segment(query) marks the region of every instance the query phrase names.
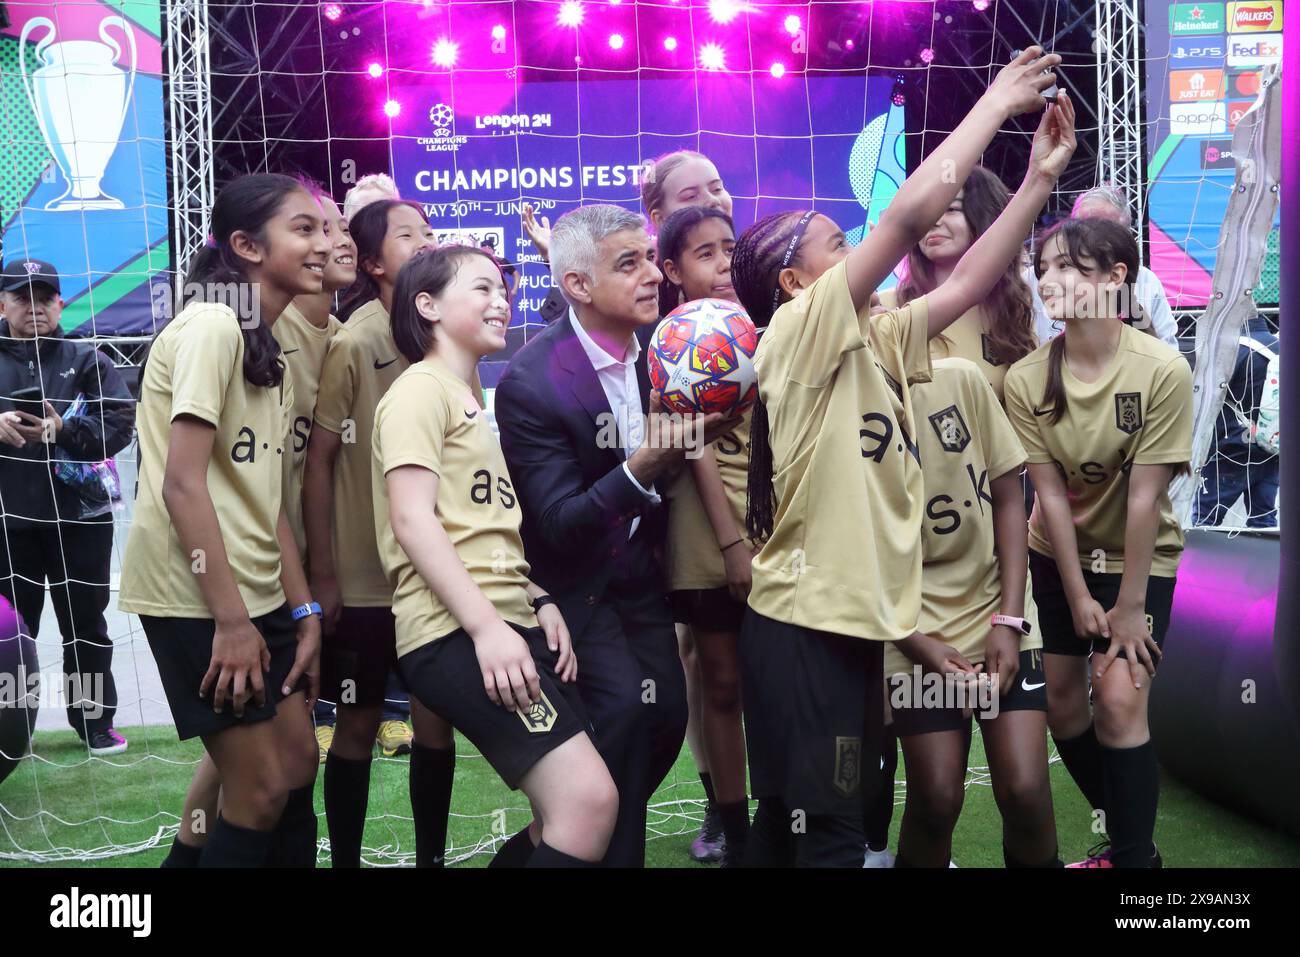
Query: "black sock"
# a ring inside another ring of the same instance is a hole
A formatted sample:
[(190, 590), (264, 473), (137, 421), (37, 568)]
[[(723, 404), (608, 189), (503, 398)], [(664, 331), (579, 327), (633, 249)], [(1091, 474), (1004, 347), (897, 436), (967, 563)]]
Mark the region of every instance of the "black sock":
[(202, 846), (196, 847), (183, 843), (178, 832), (174, 839), (169, 852), (159, 867), (167, 869), (185, 869), (197, 867), (203, 850)]
[(280, 820), (274, 832), (269, 863), (271, 867), (316, 868), (318, 823), (313, 804), (314, 783), (290, 791)]
[(890, 727), (885, 730), (882, 753), (883, 765), (879, 770), (878, 786), (864, 804), (863, 825), (867, 846), (873, 851), (882, 851), (888, 848), (889, 829), (894, 807), (895, 780), (898, 760), (898, 749), (897, 738)]
[(1090, 724), (1085, 732), (1074, 738), (1065, 739), (1052, 735), (1058, 753), (1072, 778), (1094, 810), (1106, 808), (1106, 790), (1104, 780), (1105, 774), (1100, 746), (1097, 739), (1094, 725)]
[(901, 851), (895, 855), (894, 860), (893, 867), (896, 868), (908, 869), (914, 867), (910, 863), (906, 861)]
[(788, 868), (794, 866), (794, 846), (791, 828), (792, 820), (788, 809), (778, 798), (763, 798), (758, 801), (743, 860), (743, 866), (747, 868)]
[(454, 748), (432, 749), (413, 742), (409, 770), (409, 788), (414, 822), (417, 868), (443, 867), (456, 758)]
[(535, 849), (530, 837), (529, 828), (527, 826), (506, 841), (496, 853), (492, 861), (488, 864), (488, 868), (519, 868), (527, 866), (529, 858), (533, 853)]
[(1032, 864), (1023, 862), (1015, 858), (1004, 845), (1003, 850), (1004, 862), (1006, 869), (1031, 869), (1061, 868), (1065, 865), (1055, 850), (1052, 856), (1043, 862)]
[(254, 830), (231, 824), (219, 815), (202, 850), (198, 866), (202, 868), (259, 868), (267, 865), (274, 832)]
[(360, 856), (368, 799), (371, 759), (353, 760), (339, 757), (331, 750), (325, 761), (323, 794), (328, 833), (330, 839), (332, 868), (360, 868)]
[(600, 862), (587, 862), (559, 851), (551, 847), (544, 841), (538, 845), (529, 858), (526, 866), (530, 868), (540, 867), (551, 868), (594, 868), (600, 866)]
[(716, 808), (721, 822), (727, 846), (728, 854), (737, 859), (747, 841), (750, 825), (748, 801), (743, 799), (736, 802), (718, 804)]
[(1149, 741), (1139, 747), (1120, 749), (1100, 747), (1105, 769), (1105, 785), (1108, 831), (1111, 842), (1111, 861), (1115, 868), (1150, 868), (1155, 851), (1152, 839), (1155, 825), (1159, 790), (1159, 772), (1153, 744)]
[(699, 776), (706, 794), (707, 804), (708, 809), (712, 810), (716, 808), (717, 801), (710, 772), (700, 772)]

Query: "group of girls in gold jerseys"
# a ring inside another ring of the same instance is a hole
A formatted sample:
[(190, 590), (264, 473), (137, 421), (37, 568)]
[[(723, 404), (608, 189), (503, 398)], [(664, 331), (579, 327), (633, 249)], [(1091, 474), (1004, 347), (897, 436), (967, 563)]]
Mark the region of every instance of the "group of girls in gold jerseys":
[[(1190, 456), (1190, 374), (1183, 358), (1145, 333), (1129, 302), (1138, 264), (1132, 236), (1110, 223), (1065, 220), (1037, 240), (1034, 265), (1045, 307), (1065, 332), (1037, 343), (1020, 248), (1074, 151), (1074, 109), (1065, 94), (1046, 107), (1015, 195), (976, 162), (1007, 119), (1041, 109), (1059, 57), (1031, 47), (1003, 69), (961, 125), (924, 161), (856, 248), (832, 220), (806, 209), (768, 215), (736, 237), (730, 198), (714, 165), (696, 152), (661, 157), (643, 195), (664, 277), (660, 312), (703, 297), (739, 302), (758, 326), (759, 404), (671, 482), (665, 588), (676, 616), (695, 729), (689, 736), (711, 803), (694, 856), (756, 866), (858, 866), (883, 862), (899, 737), (909, 784), (895, 865), (948, 867), (975, 715), (981, 725), (1009, 866), (1059, 866), (1046, 731), (1111, 839), (1085, 866), (1158, 867), (1153, 835), (1159, 777), (1145, 719), (1183, 541), (1166, 490)], [(309, 708), (324, 687), (339, 704), (338, 728), (326, 762), (325, 806), (334, 863), (359, 864), (374, 736), (387, 675), (395, 667), (411, 692), (416, 745), (410, 767), (417, 864), (441, 864), (451, 789), (454, 726), (533, 807), (531, 867), (598, 865), (613, 829), (619, 798), (572, 693), (580, 659), (557, 607), (527, 576), (517, 495), (482, 407), (476, 364), (505, 346), (511, 306), (497, 261), (479, 249), (438, 248), (417, 205), (380, 199), (346, 221), (330, 197), (289, 177), (261, 174), (236, 179), (217, 196), (212, 240), (193, 267), (189, 289), (234, 280), (258, 290), (251, 311), (198, 294), (157, 337), (141, 379), (139, 501), (124, 566), (121, 608), (140, 614), (182, 738), (201, 736), (204, 747), (169, 866), (314, 865), (316, 748)], [(975, 709), (911, 692), (938, 675), (946, 694), (984, 687), (996, 706)], [(906, 275), (895, 293), (876, 292), (904, 257)], [(525, 226), (541, 247), (549, 231), (528, 212)], [(346, 289), (340, 324), (329, 314), (332, 295)]]

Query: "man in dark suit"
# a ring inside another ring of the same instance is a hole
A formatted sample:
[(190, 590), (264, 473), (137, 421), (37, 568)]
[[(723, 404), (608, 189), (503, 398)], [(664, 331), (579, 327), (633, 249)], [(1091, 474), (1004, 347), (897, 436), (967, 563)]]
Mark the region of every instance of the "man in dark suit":
[(532, 579), (551, 593), (565, 617), (579, 662), (578, 685), (601, 752), (620, 791), (619, 816), (606, 859), (610, 866), (643, 866), (647, 800), (677, 760), (688, 717), (684, 680), (658, 555), (666, 524), (659, 492), (690, 449), (701, 447), (731, 424), (714, 414), (692, 424), (661, 414), (649, 400), (649, 383), (642, 351), (657, 323), (660, 274), (651, 257), (652, 247), (642, 217), (610, 204), (583, 207), (560, 218), (553, 231), (550, 253), (553, 276), (571, 307), (516, 354), (496, 389), (494, 407), (504, 453), (523, 508), (523, 538)]

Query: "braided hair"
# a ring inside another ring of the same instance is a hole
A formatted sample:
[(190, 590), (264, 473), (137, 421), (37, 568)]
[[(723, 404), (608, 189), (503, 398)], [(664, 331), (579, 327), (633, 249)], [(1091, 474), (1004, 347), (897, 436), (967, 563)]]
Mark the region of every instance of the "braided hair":
[[(731, 266), (733, 288), (756, 327), (763, 330), (773, 317), (782, 259), (798, 222), (806, 211), (795, 210), (767, 216), (757, 221), (740, 235), (733, 250)], [(769, 440), (769, 420), (761, 395), (752, 408), (750, 442), (751, 449), (747, 486), (746, 526), (750, 537), (759, 542), (767, 540), (773, 531), (776, 505), (773, 478), (773, 458)], [(786, 268), (799, 262), (801, 250), (796, 248)], [(788, 297), (783, 290), (778, 298), (784, 302)]]

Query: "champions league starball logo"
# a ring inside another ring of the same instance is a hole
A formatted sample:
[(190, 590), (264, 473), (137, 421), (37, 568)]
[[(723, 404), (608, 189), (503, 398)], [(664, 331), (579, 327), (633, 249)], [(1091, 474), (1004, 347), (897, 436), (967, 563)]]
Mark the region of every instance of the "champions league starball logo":
[(429, 120), (435, 125), (435, 136), (445, 137), (450, 134), (450, 129), (454, 116), (451, 107), (444, 103), (438, 103), (429, 110)]
[(428, 118), (434, 128), (432, 137), (419, 137), (417, 141), (428, 152), (456, 152), (468, 142), (468, 136), (454, 136), (451, 128), (454, 121), (454, 112), (451, 106), (439, 101), (429, 109)]
[[(124, 209), (123, 202), (103, 192), (100, 184), (116, 147), (131, 98), (137, 63), (136, 42), (131, 28), (124, 18), (110, 15), (101, 21), (97, 32), (101, 42), (83, 39), (54, 42), (57, 27), (46, 17), (34, 17), (24, 25), (19, 40), (19, 75), (47, 147), (69, 184), (63, 194), (45, 205), (46, 211)], [(33, 58), (41, 64), (30, 69), (26, 51), (30, 36), (41, 28), (49, 32), (34, 45)], [(117, 27), (125, 37), (130, 65), (118, 67), (124, 51), (108, 32), (109, 27)]]

